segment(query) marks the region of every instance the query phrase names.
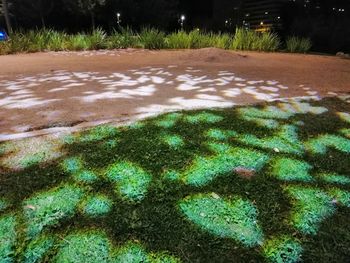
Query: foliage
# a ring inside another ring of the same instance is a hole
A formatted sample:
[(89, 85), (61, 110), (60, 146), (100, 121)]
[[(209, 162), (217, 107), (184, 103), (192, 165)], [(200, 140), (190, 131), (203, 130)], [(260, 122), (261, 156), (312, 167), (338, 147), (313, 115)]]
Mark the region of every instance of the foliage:
[[(11, 40), (7, 42), (0, 42), (0, 55), (25, 52), (56, 51), (66, 50), (75, 51), (103, 49), (145, 48), (146, 49), (161, 49), (165, 48), (174, 49), (195, 49), (213, 47), (224, 49), (262, 51), (277, 51), (281, 45), (281, 41), (277, 34), (269, 32), (263, 33), (258, 33), (254, 31), (238, 28), (234, 35), (201, 31), (195, 30), (188, 32), (181, 30), (167, 35), (162, 31), (149, 27), (145, 27), (138, 33), (134, 31), (129, 27), (121, 28), (114, 30), (109, 35), (101, 28), (94, 29), (91, 33), (79, 33), (72, 35), (50, 29), (36, 30), (32, 30), (25, 32), (16, 32), (11, 36)], [(289, 52), (305, 52), (311, 48), (306, 46), (308, 41), (296, 38), (290, 38), (287, 44)]]
[(286, 39), (286, 48), (288, 52), (297, 53), (306, 53), (311, 49), (312, 45), (312, 43), (310, 39), (308, 38), (301, 38), (293, 36)]
[(164, 48), (165, 44), (165, 33), (153, 28), (143, 28), (140, 33), (139, 37), (142, 47), (148, 49), (160, 49)]

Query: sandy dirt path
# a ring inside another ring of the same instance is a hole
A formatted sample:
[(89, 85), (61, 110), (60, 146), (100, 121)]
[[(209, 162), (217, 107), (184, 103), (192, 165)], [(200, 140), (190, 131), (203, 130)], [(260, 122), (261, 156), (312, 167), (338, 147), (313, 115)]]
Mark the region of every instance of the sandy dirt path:
[(4, 56), (0, 56), (0, 136), (54, 127), (71, 126), (103, 120), (125, 120), (145, 117), (167, 111), (185, 109), (215, 107), (229, 107), (240, 104), (260, 102), (292, 97), (319, 97), (346, 94), (350, 92), (350, 61), (334, 57), (310, 55), (244, 52), (234, 52), (215, 49), (203, 49), (191, 51), (156, 51), (134, 50), (111, 51), (42, 53)]

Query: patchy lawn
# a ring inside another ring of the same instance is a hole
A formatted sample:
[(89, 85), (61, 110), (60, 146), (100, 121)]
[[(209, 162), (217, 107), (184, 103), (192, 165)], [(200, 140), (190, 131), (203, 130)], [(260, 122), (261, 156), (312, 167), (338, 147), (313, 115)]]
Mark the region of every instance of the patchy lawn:
[(331, 98), (320, 101), (305, 102), (293, 101), (220, 110), (191, 111), (171, 113), (123, 127), (103, 126), (61, 138), (57, 142), (34, 140), (4, 143), (0, 144), (0, 262), (214, 262), (339, 262), (346, 262), (350, 257), (350, 104), (339, 99)]

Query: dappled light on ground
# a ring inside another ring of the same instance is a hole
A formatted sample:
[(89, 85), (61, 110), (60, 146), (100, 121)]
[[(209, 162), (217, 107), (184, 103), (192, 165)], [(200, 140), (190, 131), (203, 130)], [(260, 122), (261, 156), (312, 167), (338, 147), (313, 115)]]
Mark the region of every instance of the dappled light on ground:
[[(350, 180), (350, 140), (347, 136), (350, 125), (348, 120), (349, 104), (337, 98), (312, 101), (295, 100), (221, 110), (182, 111), (163, 115), (121, 127), (101, 126), (77, 133), (63, 135), (55, 140), (51, 137), (39, 137), (16, 142), (0, 143), (1, 182), (0, 197), (0, 261), (44, 262), (48, 261), (67, 262), (228, 262), (233, 260), (239, 262), (314, 262), (316, 256), (330, 258), (335, 262), (345, 262), (349, 257), (349, 250)], [(32, 141), (42, 146), (25, 151)], [(29, 157), (38, 155), (35, 161), (28, 161)]]
[[(239, 104), (279, 100), (283, 100), (290, 97), (291, 88), (275, 80), (255, 80), (243, 78), (232, 72), (224, 70), (211, 71), (205, 68), (181, 67), (173, 64), (166, 67), (145, 67), (117, 72), (104, 72), (52, 70), (47, 73), (28, 75), (18, 75), (8, 79), (0, 76), (0, 121), (1, 125), (0, 134), (5, 141), (5, 134), (18, 133), (57, 127), (68, 127), (77, 125), (81, 123), (102, 120), (121, 120), (153, 116), (160, 113), (172, 111), (213, 107), (220, 108), (233, 106)], [(275, 112), (278, 116), (279, 112), (274, 107), (266, 109), (266, 112), (258, 113), (248, 108), (242, 112), (246, 119), (259, 122), (263, 125), (272, 126), (276, 125), (265, 117)], [(282, 109), (288, 107), (288, 113), (282, 113), (281, 118), (297, 113), (322, 113), (323, 109), (308, 109), (307, 104), (296, 103), (285, 105), (281, 105)], [(320, 99), (319, 94), (311, 89), (299, 88), (292, 93), (298, 93), (301, 98), (307, 98)], [(198, 116), (199, 120), (206, 117)]]

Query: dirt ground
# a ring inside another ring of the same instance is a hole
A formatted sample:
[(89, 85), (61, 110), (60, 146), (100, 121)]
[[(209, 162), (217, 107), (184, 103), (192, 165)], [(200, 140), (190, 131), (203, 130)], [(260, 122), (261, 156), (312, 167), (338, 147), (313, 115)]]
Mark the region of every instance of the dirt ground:
[(132, 50), (44, 53), (0, 56), (0, 140), (8, 137), (8, 135), (41, 130), (52, 127), (82, 126), (101, 121), (123, 121), (155, 115), (163, 112), (184, 109), (215, 107), (229, 107), (240, 104), (260, 102), (295, 97), (320, 98), (326, 96), (336, 96), (350, 93), (350, 60), (327, 56), (272, 53), (234, 52), (215, 49), (203, 49), (188, 51), (158, 51)]

